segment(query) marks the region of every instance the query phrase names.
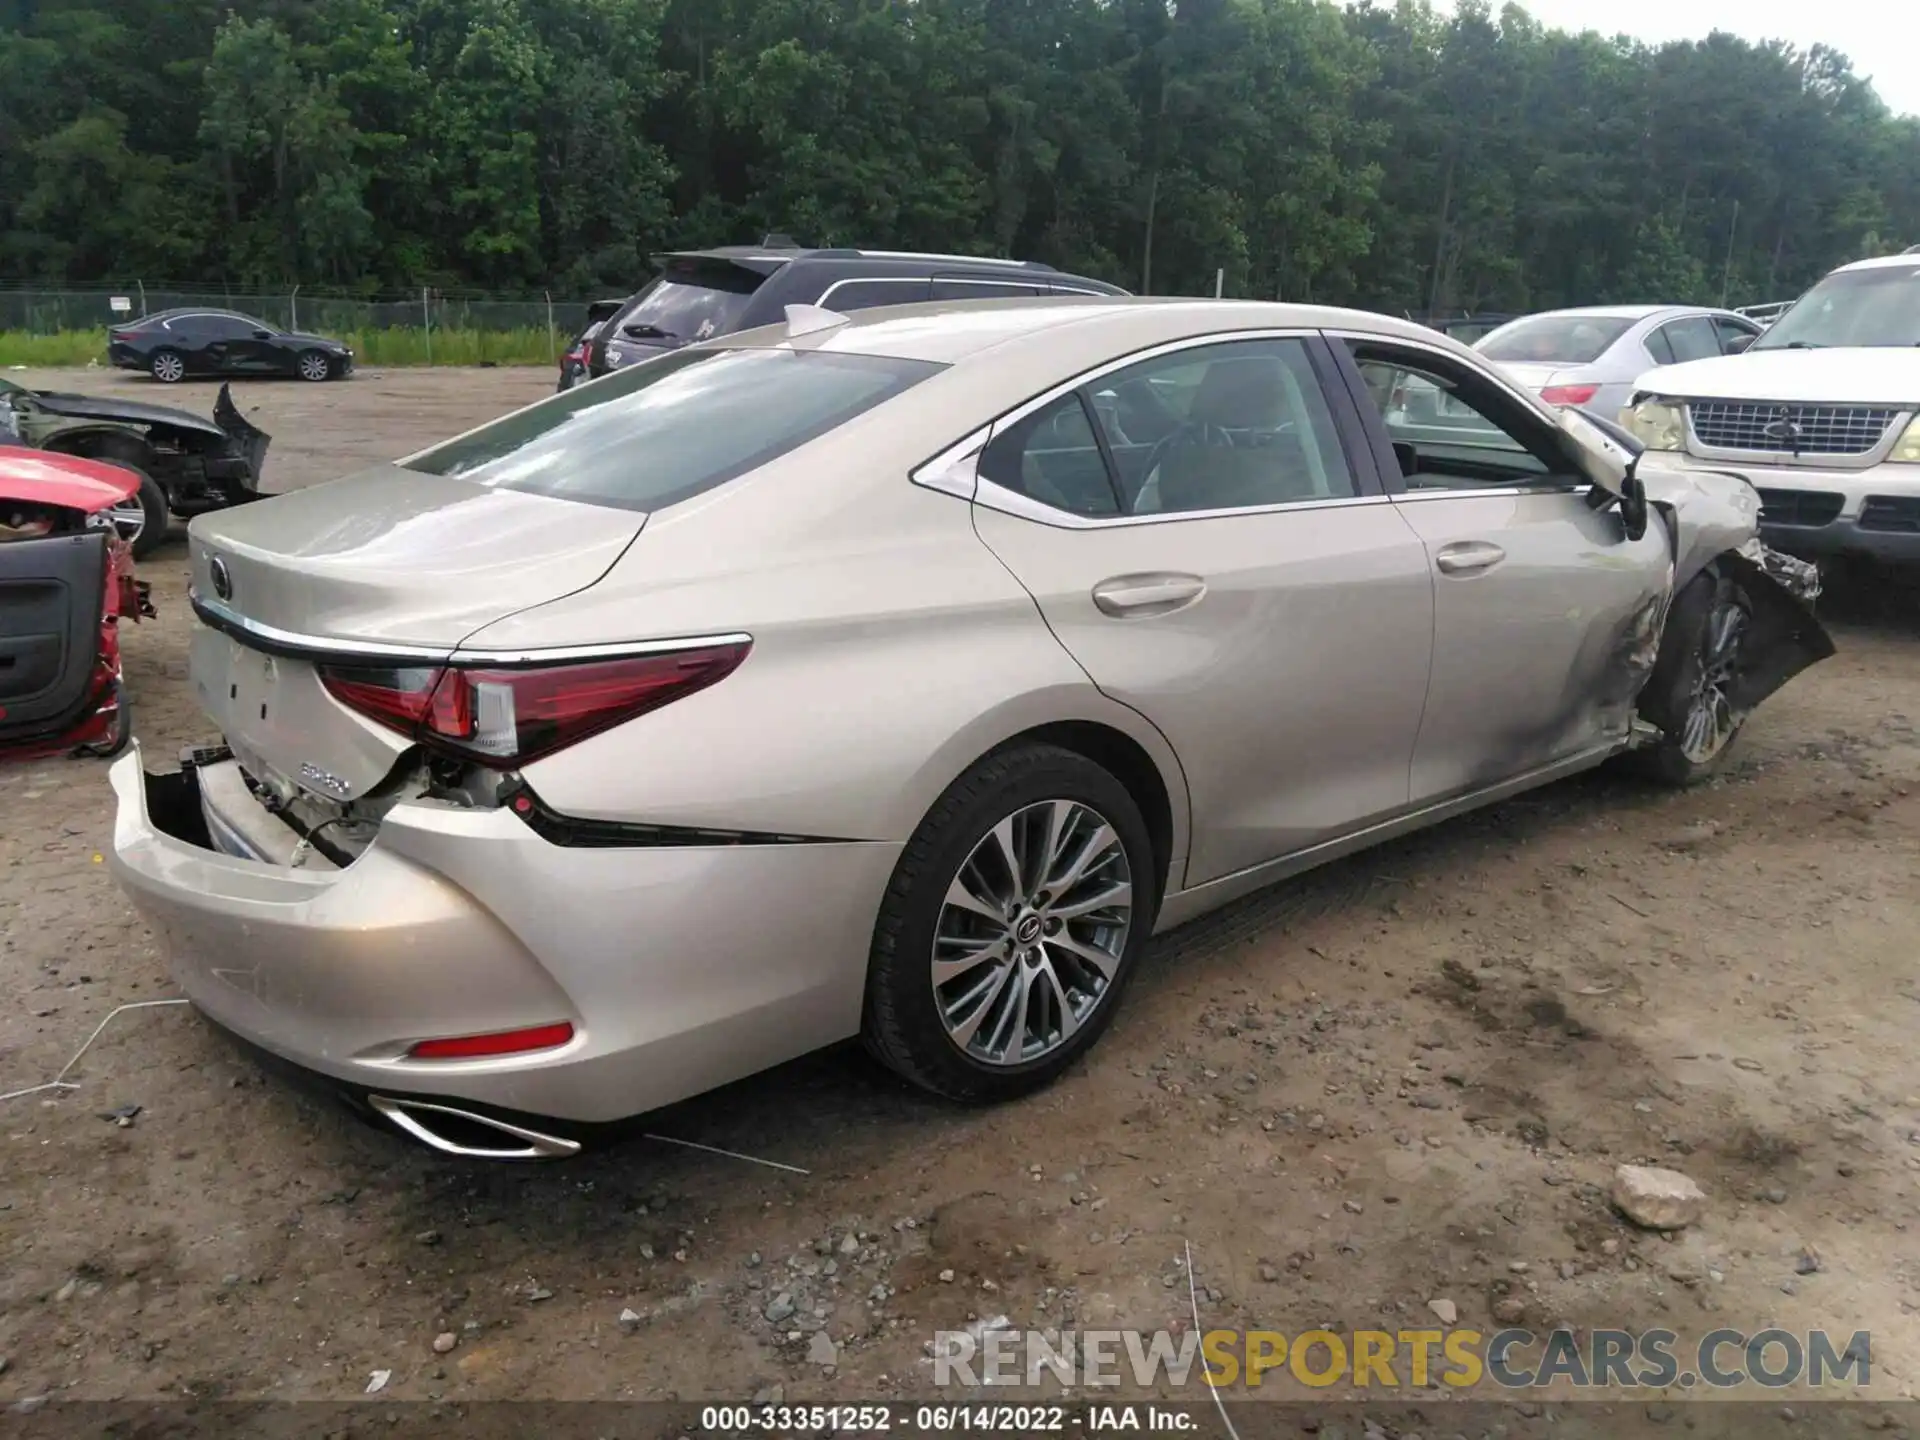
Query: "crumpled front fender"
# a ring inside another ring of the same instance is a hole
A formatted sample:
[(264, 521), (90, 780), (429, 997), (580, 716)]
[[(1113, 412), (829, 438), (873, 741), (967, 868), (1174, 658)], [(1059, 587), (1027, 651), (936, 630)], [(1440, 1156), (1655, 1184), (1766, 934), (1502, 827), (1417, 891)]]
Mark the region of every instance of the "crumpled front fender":
[(1711, 565), (1738, 580), (1753, 608), (1751, 626), (1742, 646), (1743, 666), (1729, 698), (1739, 710), (1749, 711), (1806, 668), (1835, 654), (1834, 642), (1814, 614), (1812, 604), (1821, 591), (1817, 567), (1770, 550), (1759, 538), (1760, 498), (1753, 486), (1743, 477), (1718, 472), (1663, 469), (1656, 464), (1636, 473), (1645, 487), (1649, 503), (1665, 523), (1674, 546), (1673, 594), (1677, 596)]
[(1661, 468), (1655, 458), (1658, 452), (1648, 452), (1635, 474), (1643, 485), (1650, 505), (1666, 523), (1674, 545), (1675, 567), (1673, 582), (1676, 595), (1717, 556), (1737, 550), (1758, 537), (1761, 502), (1756, 489), (1742, 476), (1715, 472)]

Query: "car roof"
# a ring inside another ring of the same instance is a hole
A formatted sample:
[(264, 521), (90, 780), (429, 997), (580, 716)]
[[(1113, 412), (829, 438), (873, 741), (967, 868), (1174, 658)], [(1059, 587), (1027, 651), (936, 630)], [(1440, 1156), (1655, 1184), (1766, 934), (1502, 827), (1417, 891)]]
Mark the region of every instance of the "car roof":
[(163, 320), (173, 317), (189, 315), (216, 315), (247, 319), (253, 318), (244, 313), (221, 307), (208, 305), (206, 306), (182, 306), (151, 313), (141, 318), (147, 320)]
[(939, 275), (944, 272), (970, 272), (971, 279), (990, 274), (1042, 286), (1053, 280), (1090, 284), (1116, 294), (1126, 293), (1122, 288), (1083, 273), (1067, 272), (1042, 262), (987, 256), (842, 247), (816, 248), (745, 245), (658, 252), (650, 257), (662, 270), (676, 261), (722, 261), (769, 277), (796, 265), (806, 270), (816, 266), (843, 273), (845, 277), (903, 275)]
[(1636, 321), (1667, 314), (1716, 313), (1712, 307), (1665, 304), (1661, 305), (1607, 305), (1565, 308), (1533, 313), (1519, 318), (1528, 320), (1553, 317), (1615, 318)]
[(973, 266), (1001, 269), (1011, 269), (1044, 274), (1060, 273), (1054, 267), (1038, 262), (997, 257), (845, 247), (804, 247), (790, 248), (744, 245), (661, 252), (661, 258), (708, 258), (776, 263), (816, 260), (837, 261), (866, 260)]
[(989, 350), (1026, 343), (1062, 327), (1104, 331), (1118, 353), (1175, 339), (1240, 330), (1351, 330), (1433, 344), (1437, 333), (1417, 323), (1373, 313), (1305, 305), (1180, 298), (1063, 296), (1046, 298), (924, 303), (859, 310), (833, 328), (792, 336), (785, 325), (766, 326), (713, 340), (713, 347), (780, 347), (883, 356), (952, 365)]
[(1920, 262), (1920, 257), (1912, 253), (1870, 258), (1853, 262), (1836, 268), (1832, 273), (1879, 268), (1890, 268), (1900, 266), (1912, 267)]

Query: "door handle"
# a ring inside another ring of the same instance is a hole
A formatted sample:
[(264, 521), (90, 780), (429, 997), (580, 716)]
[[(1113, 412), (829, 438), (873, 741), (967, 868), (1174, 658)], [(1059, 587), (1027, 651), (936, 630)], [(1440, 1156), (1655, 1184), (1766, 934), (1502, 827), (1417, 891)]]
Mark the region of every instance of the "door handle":
[(1095, 585), (1092, 594), (1094, 603), (1105, 614), (1118, 618), (1142, 618), (1170, 613), (1193, 603), (1204, 595), (1207, 586), (1200, 577), (1184, 574), (1151, 573), (1114, 577)]
[(1499, 546), (1489, 542), (1472, 541), (1451, 544), (1442, 548), (1435, 556), (1436, 567), (1443, 573), (1450, 575), (1469, 575), (1483, 572), (1503, 561), (1506, 552)]

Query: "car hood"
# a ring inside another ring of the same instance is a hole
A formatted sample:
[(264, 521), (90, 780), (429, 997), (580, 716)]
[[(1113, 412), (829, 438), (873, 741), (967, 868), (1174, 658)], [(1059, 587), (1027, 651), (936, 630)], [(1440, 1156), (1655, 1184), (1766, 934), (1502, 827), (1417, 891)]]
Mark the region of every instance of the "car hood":
[(1683, 363), (1646, 371), (1636, 381), (1637, 391), (1682, 399), (1864, 405), (1903, 408), (1920, 407), (1920, 347), (1833, 348), (1812, 350), (1762, 350)]
[(593, 585), (625, 550), (647, 520), (642, 514), (500, 489), (386, 464), (334, 481), (199, 516), (189, 526), (191, 582), (197, 604), (244, 632), (328, 641), (407, 645), (449, 650), (477, 630), (508, 615)]
[(150, 425), (165, 425), (219, 436), (225, 433), (212, 421), (182, 409), (114, 398), (56, 392), (34, 391), (34, 403), (44, 412), (74, 418), (87, 418)]
[(139, 490), (140, 476), (128, 468), (104, 462), (21, 447), (0, 445), (0, 499), (73, 509), (91, 515), (123, 502)]

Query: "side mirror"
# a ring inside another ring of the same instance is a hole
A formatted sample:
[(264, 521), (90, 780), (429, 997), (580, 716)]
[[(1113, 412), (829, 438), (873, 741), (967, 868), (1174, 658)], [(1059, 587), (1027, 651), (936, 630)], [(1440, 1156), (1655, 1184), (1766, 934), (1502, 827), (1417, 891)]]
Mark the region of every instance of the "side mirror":
[(260, 339), (268, 339), (273, 338), (273, 332), (265, 329), (255, 329), (252, 333), (253, 338)]
[(1637, 475), (1630, 473), (1624, 479), (1618, 501), (1619, 510), (1627, 538), (1634, 541), (1642, 539), (1648, 530), (1649, 510), (1644, 484)]
[(1729, 337), (1725, 343), (1725, 353), (1730, 354), (1741, 353), (1750, 347), (1758, 337), (1750, 334), (1740, 333)]

